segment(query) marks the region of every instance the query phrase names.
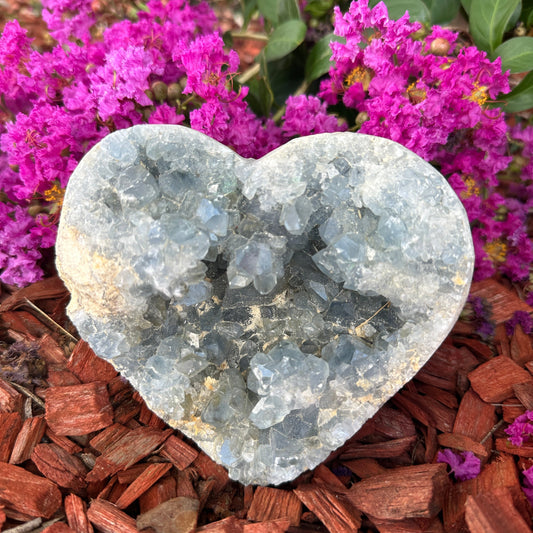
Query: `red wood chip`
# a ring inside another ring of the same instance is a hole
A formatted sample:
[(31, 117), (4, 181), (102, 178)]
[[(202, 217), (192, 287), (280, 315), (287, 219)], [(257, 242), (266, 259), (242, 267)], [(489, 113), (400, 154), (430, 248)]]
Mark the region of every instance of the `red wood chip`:
[(0, 462), (8, 462), (12, 452), (18, 434), (22, 426), (22, 420), (19, 413), (14, 412), (12, 413), (0, 413)]
[(87, 472), (87, 468), (77, 456), (71, 455), (55, 443), (47, 444), (43, 443), (36, 446), (31, 456), (32, 460), (42, 474), (47, 478), (56, 483), (60, 486), (79, 493), (86, 488), (85, 476)]
[(330, 489), (312, 484), (310, 485), (300, 485), (293, 491), (304, 505), (316, 515), (327, 528), (330, 533), (351, 533), (358, 530), (361, 526), (361, 513), (345, 497), (346, 490), (339, 493)]
[(80, 340), (76, 345), (68, 361), (67, 366), (71, 371), (75, 375), (84, 383), (102, 381), (107, 382), (114, 378), (117, 374), (117, 372), (110, 363), (96, 356), (94, 352), (85, 341)]
[(29, 459), (34, 448), (41, 440), (44, 434), (46, 427), (46, 423), (43, 415), (32, 417), (25, 420), (15, 442), (11, 456), (10, 461), (11, 464), (19, 464)]
[(135, 523), (135, 519), (123, 512), (110, 502), (100, 499), (95, 499), (90, 506), (87, 515), (91, 523), (102, 533), (139, 533)]
[(106, 385), (103, 381), (63, 387), (51, 387), (47, 390), (45, 403), (46, 415), (46, 420), (50, 428), (58, 435), (84, 435), (111, 425), (113, 421), (113, 412)]
[(381, 519), (434, 518), (440, 511), (444, 502), (444, 498), (450, 484), (445, 464), (424, 464), (412, 466), (396, 468), (384, 474), (374, 476), (357, 483), (347, 492), (346, 497), (356, 508), (369, 515)]
[(174, 435), (171, 435), (165, 443), (160, 454), (170, 460), (179, 470), (183, 470), (189, 466), (197, 457), (199, 453), (198, 451)]
[(301, 502), (293, 492), (274, 488), (258, 486), (255, 492), (253, 500), (247, 516), (251, 521), (261, 522), (267, 520), (282, 518), (289, 518), (291, 525), (298, 526), (299, 524), (302, 511), (302, 506)]
[(0, 412), (6, 413), (15, 412), (22, 413), (23, 401), (23, 397), (21, 393), (20, 393), (7, 382), (0, 377)]
[(465, 509), (465, 517), (470, 533), (531, 533), (531, 529), (515, 507), (513, 501), (510, 491), (507, 489), (502, 489), (497, 493), (491, 493), (479, 494), (475, 496), (468, 496)]
[(172, 468), (172, 463), (155, 463), (148, 466), (127, 488), (116, 502), (116, 506), (120, 509), (124, 509), (140, 497), (139, 496), (145, 492), (167, 472)]
[(120, 438), (99, 457), (97, 459), (94, 467), (87, 476), (87, 481), (98, 481), (112, 475), (121, 470), (125, 470), (145, 457), (163, 443), (173, 431), (169, 429), (164, 431), (144, 426), (127, 433)]
[(87, 511), (85, 503), (80, 497), (74, 494), (69, 494), (64, 499), (65, 512), (69, 526), (77, 533), (93, 533), (94, 531), (87, 517)]
[(33, 474), (20, 467), (4, 463), (0, 463), (0, 505), (4, 505), (6, 513), (9, 511), (14, 511), (30, 517), (39, 517), (50, 518), (61, 505), (62, 501), (61, 494), (56, 484), (46, 479)]
[(485, 299), (490, 304), (492, 313), (491, 319), (497, 324), (504, 322), (512, 318), (514, 312), (519, 310), (531, 313), (533, 310), (527, 303), (520, 299), (515, 292), (505, 287), (496, 280), (490, 278), (482, 281), (472, 283), (470, 292), (471, 296), (479, 297)]
[(497, 356), (484, 363), (468, 374), (473, 389), (486, 403), (498, 403), (514, 395), (513, 386), (518, 383), (533, 383), (533, 378), (529, 372), (519, 366), (511, 359), (504, 356)]

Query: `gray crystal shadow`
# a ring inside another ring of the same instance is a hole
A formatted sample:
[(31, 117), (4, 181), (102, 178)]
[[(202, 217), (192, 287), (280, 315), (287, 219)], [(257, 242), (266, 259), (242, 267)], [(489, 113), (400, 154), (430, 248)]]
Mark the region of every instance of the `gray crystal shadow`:
[(352, 133), (325, 134), (293, 140), (257, 161), (244, 159), (205, 135), (181, 126), (145, 125), (114, 132), (93, 148), (78, 165), (67, 188), (56, 247), (58, 271), (73, 295), (67, 311), (82, 336), (100, 356), (111, 362), (138, 389), (152, 410), (195, 441), (211, 457), (228, 468), (231, 477), (244, 483), (280, 484), (317, 465), (344, 442), (419, 370), (454, 326), (468, 293), (475, 258), (466, 212), (445, 179), (429, 164), (398, 144), (385, 139)]

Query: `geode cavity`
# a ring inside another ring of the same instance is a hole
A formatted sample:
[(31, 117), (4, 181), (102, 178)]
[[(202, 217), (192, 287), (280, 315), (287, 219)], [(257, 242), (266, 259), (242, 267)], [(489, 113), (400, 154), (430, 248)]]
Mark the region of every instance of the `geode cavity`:
[(451, 329), (467, 297), (473, 266), (473, 247), (466, 214), (454, 191), (433, 167), (397, 143), (380, 138), (350, 133), (325, 134), (293, 140), (259, 160), (247, 160), (203, 134), (181, 126), (147, 125), (114, 132), (93, 148), (80, 163), (68, 184), (57, 241), (57, 268), (72, 294), (68, 315), (98, 355), (110, 361), (136, 387), (154, 412), (190, 437), (214, 459), (228, 468), (231, 477), (244, 483), (279, 484), (317, 465), (354, 433), (389, 398), (420, 369)]

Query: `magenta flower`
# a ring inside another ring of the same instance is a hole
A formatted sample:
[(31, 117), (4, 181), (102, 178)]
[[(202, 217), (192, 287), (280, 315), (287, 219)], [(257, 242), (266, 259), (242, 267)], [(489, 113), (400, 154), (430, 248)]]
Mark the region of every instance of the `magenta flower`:
[(234, 149), (238, 153), (245, 157), (260, 157), (281, 144), (281, 132), (271, 121), (264, 122), (253, 114), (244, 100), (249, 89), (242, 87), (238, 93), (231, 87), (231, 78), (236, 75), (239, 62), (237, 54), (232, 51), (225, 53), (223, 39), (217, 33), (199, 37), (186, 46), (183, 44), (175, 49), (174, 57), (178, 66), (184, 70), (188, 81), (182, 93), (194, 95), (204, 101), (198, 107), (190, 112), (190, 124), (193, 129), (202, 132)]
[[(150, 88), (149, 77), (152, 73), (151, 55), (141, 47), (129, 46), (129, 47), (110, 51), (106, 56), (106, 61), (104, 65), (94, 70), (89, 76), (93, 92), (97, 102), (98, 114), (104, 121), (113, 116), (125, 112), (121, 105), (126, 100), (132, 100), (143, 106), (148, 106), (153, 103), (144, 93)], [(133, 119), (135, 124), (137, 119)]]
[(179, 125), (185, 120), (185, 116), (182, 114), (177, 114), (175, 108), (163, 103), (156, 108), (150, 115), (148, 122), (151, 124), (174, 124)]
[(524, 478), (524, 482), (522, 486), (522, 489), (528, 500), (533, 507), (533, 466), (522, 472)]
[(22, 28), (17, 20), (6, 22), (2, 35), (0, 37), (0, 66), (0, 92), (4, 97), (9, 105), (11, 112), (18, 112), (22, 103), (20, 100), (25, 99), (25, 87), (18, 84), (18, 79), (22, 70), (29, 57), (31, 40), (26, 36), (27, 30)]
[(96, 21), (91, 7), (91, 0), (43, 0), (43, 9), (42, 14), (43, 20), (47, 23), (51, 36), (61, 44), (67, 43), (71, 40), (78, 39), (86, 43), (90, 40), (90, 29)]
[(43, 274), (42, 269), (37, 265), (37, 261), (42, 258), (38, 248), (47, 248), (53, 245), (55, 241), (56, 226), (45, 226), (47, 219), (36, 220), (31, 216), (20, 206), (11, 207), (5, 203), (0, 203), (0, 244), (0, 268), (2, 272), (0, 276), (1, 281), (8, 284), (23, 285), (39, 280)]
[[(236, 52), (232, 50), (228, 53), (224, 52), (224, 44), (221, 37), (217, 32), (208, 35), (197, 37), (189, 46), (182, 42), (174, 49), (173, 58), (183, 69), (187, 76), (187, 83), (183, 91), (185, 95), (193, 93), (207, 100), (219, 97), (227, 98), (236, 94), (226, 87), (228, 75), (236, 74), (239, 64), (239, 58)], [(237, 96), (242, 99), (246, 94)]]
[(533, 318), (528, 312), (524, 311), (515, 311), (512, 318), (505, 323), (506, 331), (509, 336), (513, 334), (516, 327), (520, 325), (523, 331), (528, 335), (533, 333)]
[[(8, 164), (19, 167), (15, 182), (6, 184), (0, 181), (0, 187), (11, 190), (16, 198), (20, 200), (31, 198), (37, 192), (43, 192), (50, 187), (51, 181), (58, 180), (64, 188), (81, 155), (82, 147), (79, 142), (72, 134), (72, 120), (64, 108), (44, 104), (31, 110), (29, 115), (19, 113), (16, 118), (16, 122), (7, 124), (7, 132), (1, 138), (1, 149), (8, 153)], [(2, 173), (0, 180), (14, 178), (11, 173)]]
[(533, 434), (533, 411), (526, 411), (525, 413), (519, 416), (505, 429), (505, 433), (509, 436), (509, 442), (515, 446), (521, 446), (525, 441), (529, 439), (529, 436)]
[(286, 102), (286, 109), (283, 118), (284, 122), (282, 126), (283, 133), (289, 138), (295, 136), (304, 136), (328, 132), (345, 131), (347, 127), (346, 123), (339, 124), (336, 117), (328, 114), (326, 108), (326, 104), (316, 97), (303, 95), (289, 97)]
[(479, 475), (481, 468), (481, 461), (470, 451), (462, 452), (458, 454), (449, 449), (442, 450), (444, 451), (439, 451), (437, 457), (437, 462), (441, 463), (445, 463), (449, 465), (456, 480), (461, 481), (475, 478)]

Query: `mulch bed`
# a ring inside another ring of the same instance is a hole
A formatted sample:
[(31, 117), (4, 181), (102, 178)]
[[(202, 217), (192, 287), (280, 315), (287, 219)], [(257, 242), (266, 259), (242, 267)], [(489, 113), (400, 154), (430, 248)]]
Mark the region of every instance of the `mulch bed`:
[[(0, 301), (0, 415), (0, 531), (45, 531), (49, 533), (131, 532), (184, 533), (189, 531), (230, 533), (297, 532), (474, 532), (530, 532), (533, 512), (521, 488), (521, 471), (533, 465), (533, 445), (511, 446), (503, 429), (519, 415), (533, 408), (533, 341), (519, 327), (508, 337), (504, 324), (518, 310), (533, 312), (507, 281), (492, 279), (472, 285), (472, 294), (485, 298), (492, 306), (496, 332), (489, 342), (478, 337), (472, 322), (460, 321), (424, 368), (343, 446), (319, 467), (280, 487), (243, 486), (228, 479), (227, 472), (151, 412), (137, 393), (107, 362), (100, 360), (78, 336), (64, 313), (69, 294), (56, 276), (19, 290), (4, 288)], [(471, 450), (483, 462), (480, 476), (464, 482), (455, 482), (444, 464), (435, 462), (438, 449)]]

